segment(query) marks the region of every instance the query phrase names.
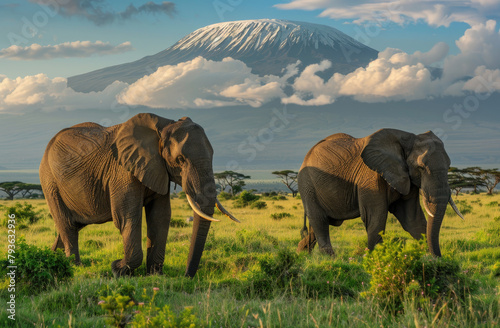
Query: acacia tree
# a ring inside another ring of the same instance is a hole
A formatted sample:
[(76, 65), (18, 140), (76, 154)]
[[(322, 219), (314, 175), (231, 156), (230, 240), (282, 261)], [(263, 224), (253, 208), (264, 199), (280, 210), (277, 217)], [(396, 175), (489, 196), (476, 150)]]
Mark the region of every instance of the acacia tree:
[(27, 198), (25, 197), (30, 196), (36, 191), (39, 191), (43, 193), (43, 192), (42, 188), (40, 184), (35, 184), (23, 183), (21, 186), (21, 194), (23, 198)]
[(468, 176), (471, 182), (474, 189), (474, 193), (478, 193), (478, 188), (481, 187), (485, 186), (485, 182), (483, 178), (483, 171), (484, 170), (479, 167), (468, 167), (462, 170), (462, 172), (467, 176)]
[(13, 200), (15, 195), (23, 191), (22, 185), (24, 185), (25, 184), (19, 181), (10, 181), (8, 182), (4, 182), (0, 183), (0, 191), (2, 191), (7, 194), (7, 199), (9, 200)]
[(290, 170), (285, 170), (281, 171), (275, 171), (271, 173), (281, 178), (282, 181), (288, 189), (292, 192), (292, 196), (295, 197), (298, 191), (297, 188), (297, 180), (298, 172), (297, 172)]
[(245, 186), (244, 179), (249, 179), (252, 177), (237, 172), (231, 171), (225, 171), (218, 173), (214, 173), (214, 177), (217, 181), (221, 187), (221, 191), (225, 191), (226, 187), (230, 187), (231, 191), (231, 195), (234, 196), (237, 192), (241, 191), (243, 186)]
[(474, 178), (468, 175), (466, 171), (455, 167), (450, 167), (448, 174), (448, 180), (450, 188), (455, 191), (457, 197), (459, 193), (463, 188), (474, 188), (477, 184)]
[(500, 183), (500, 172), (496, 169), (483, 169), (482, 172), (482, 178), (484, 182), (484, 185), (487, 189), (487, 193), (491, 195), (496, 186)]

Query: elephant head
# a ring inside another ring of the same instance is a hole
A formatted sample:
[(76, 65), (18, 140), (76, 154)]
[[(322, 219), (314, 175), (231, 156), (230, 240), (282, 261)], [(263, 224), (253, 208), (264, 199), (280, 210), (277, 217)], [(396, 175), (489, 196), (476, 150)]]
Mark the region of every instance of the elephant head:
[(116, 143), (116, 155), (120, 163), (136, 177), (140, 182), (153, 191), (162, 194), (168, 194), (171, 181), (182, 186), (186, 194), (188, 201), (194, 212), (193, 231), (185, 275), (192, 278), (197, 271), (210, 226), (211, 221), (220, 221), (212, 218), (215, 205), (227, 216), (238, 222), (235, 218), (224, 209), (216, 197), (216, 190), (212, 167), (213, 149), (202, 127), (195, 123), (189, 118), (185, 117), (177, 121), (168, 120), (153, 114), (138, 114), (121, 126)]
[(448, 171), (450, 164), (450, 160), (444, 148), (442, 141), (431, 131), (418, 135), (394, 129), (382, 129), (367, 137), (361, 156), (367, 166), (381, 175), (390, 186), (403, 195), (408, 195), (412, 184), (418, 187), (423, 198), (424, 207), (428, 215), (427, 234), (429, 251), (436, 256), (441, 256), (439, 244), (439, 233), (448, 202), (450, 203), (457, 214), (463, 218), (453, 201), (448, 183)]

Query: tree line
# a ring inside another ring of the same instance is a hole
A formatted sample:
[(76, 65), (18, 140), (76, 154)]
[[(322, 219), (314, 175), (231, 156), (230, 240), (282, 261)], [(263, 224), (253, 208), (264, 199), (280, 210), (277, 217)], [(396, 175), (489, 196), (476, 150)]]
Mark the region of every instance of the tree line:
[(18, 181), (10, 181), (6, 182), (0, 182), (0, 190), (7, 194), (7, 200), (13, 200), (16, 195), (20, 194), (22, 198), (29, 198), (33, 197), (36, 193), (44, 195), (43, 194), (42, 188), (40, 184), (35, 184), (25, 183)]
[(487, 194), (492, 194), (495, 188), (500, 182), (500, 173), (497, 168), (493, 169), (485, 169), (478, 167), (469, 167), (462, 169), (454, 167), (450, 167), (448, 174), (449, 187), (458, 195), (463, 188), (473, 189), (473, 193), (478, 193), (482, 187), (486, 189)]
[[(462, 169), (455, 167), (450, 167), (448, 174), (448, 179), (450, 188), (457, 196), (464, 188), (473, 189), (473, 193), (478, 193), (482, 188), (486, 189), (487, 194), (492, 194), (494, 189), (500, 182), (500, 172), (497, 168), (493, 169), (485, 169), (478, 167), (469, 167)], [(224, 171), (219, 173), (214, 173), (214, 177), (218, 184), (220, 191), (226, 191), (229, 187), (229, 193), (233, 196), (242, 191), (245, 185), (245, 181), (252, 178), (247, 175), (232, 171)], [(0, 190), (7, 194), (7, 199), (12, 200), (18, 193), (23, 198), (33, 197), (37, 193), (43, 195), (41, 185), (24, 183), (19, 181), (0, 182)], [(280, 171), (272, 171), (272, 174), (280, 178), (282, 182), (290, 191), (294, 198), (298, 192), (297, 184), (298, 172), (291, 170), (282, 170)]]

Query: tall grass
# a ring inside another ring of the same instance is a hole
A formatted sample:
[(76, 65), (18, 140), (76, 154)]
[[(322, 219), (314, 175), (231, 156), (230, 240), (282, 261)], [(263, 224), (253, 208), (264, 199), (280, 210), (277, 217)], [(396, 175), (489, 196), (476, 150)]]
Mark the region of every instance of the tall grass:
[[(114, 279), (111, 273), (110, 262), (123, 256), (122, 238), (112, 222), (101, 225), (92, 225), (81, 230), (79, 240), (82, 265), (75, 267), (73, 280), (37, 294), (16, 294), (16, 325), (20, 327), (51, 326), (95, 327), (105, 325), (104, 311), (97, 305), (100, 288), (104, 286), (115, 289), (124, 284), (131, 284), (137, 290), (160, 288), (155, 299), (158, 307), (168, 304), (177, 315), (189, 305), (203, 326), (222, 327), (424, 327), (495, 327), (500, 325), (500, 277), (497, 273), (500, 266), (499, 234), (494, 235), (500, 224), (500, 206), (493, 206), (500, 203), (500, 195), (459, 195), (459, 204), (468, 210), (463, 221), (451, 212), (445, 217), (440, 237), (443, 256), (460, 263), (460, 272), (478, 286), (464, 301), (457, 302), (451, 298), (434, 303), (419, 303), (418, 298), (405, 298), (404, 311), (398, 314), (389, 312), (375, 300), (360, 296), (370, 288), (370, 277), (362, 266), (366, 244), (366, 233), (360, 219), (346, 221), (339, 227), (330, 227), (332, 243), (336, 253), (334, 258), (321, 254), (317, 248), (310, 254), (293, 255), (299, 241), (303, 215), (301, 200), (289, 196), (284, 199), (265, 197), (259, 199), (267, 203), (266, 208), (235, 207), (233, 199), (223, 201), (224, 206), (243, 222), (239, 225), (216, 213), (221, 222), (213, 223), (198, 272), (192, 280), (183, 277), (185, 269), (192, 227), (179, 225), (170, 227), (163, 276), (145, 276), (145, 262), (131, 278)], [(41, 247), (51, 246), (55, 239), (56, 233), (52, 219), (39, 221), (16, 233), (18, 238), (24, 236), (27, 243)], [(192, 215), (184, 199), (172, 199), (172, 217), (180, 220)], [(388, 220), (387, 229), (390, 233), (406, 238), (411, 238), (396, 220)], [(0, 286), (0, 302), (6, 301), (10, 296), (4, 281)], [(0, 327), (11, 323), (3, 307), (0, 311)], [(30, 200), (37, 210), (48, 210), (44, 200)], [(7, 237), (1, 237), (0, 259), (6, 257)], [(146, 224), (143, 220), (143, 251), (146, 256)], [(290, 213), (280, 220), (271, 219), (274, 213)], [(16, 201), (0, 201), (0, 205), (12, 206)], [(0, 234), (7, 236), (7, 228), (0, 228)]]

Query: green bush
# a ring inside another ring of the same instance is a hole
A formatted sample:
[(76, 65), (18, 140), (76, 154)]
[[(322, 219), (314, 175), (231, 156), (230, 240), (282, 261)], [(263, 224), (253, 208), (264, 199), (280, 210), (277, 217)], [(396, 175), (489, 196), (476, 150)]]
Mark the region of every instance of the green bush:
[(276, 220), (280, 220), (284, 218), (287, 218), (292, 217), (292, 214), (286, 212), (282, 212), (280, 213), (273, 213), (270, 215), (272, 219)]
[(43, 210), (37, 210), (33, 205), (26, 202), (22, 204), (18, 202), (11, 207), (5, 207), (6, 211), (2, 223), (3, 226), (7, 227), (8, 225), (9, 216), (15, 215), (16, 225), (18, 229), (22, 229), (22, 228), (35, 223), (42, 219), (44, 219)]
[(171, 311), (169, 306), (165, 304), (162, 308), (155, 306), (155, 297), (160, 288), (153, 288), (153, 295), (149, 296), (145, 288), (143, 291), (142, 301), (138, 302), (134, 297), (135, 289), (132, 285), (125, 285), (119, 286), (117, 290), (113, 291), (108, 285), (104, 285), (101, 289), (100, 294), (100, 300), (98, 304), (106, 313), (106, 321), (110, 326), (119, 327), (125, 327), (130, 324), (130, 326), (140, 328), (151, 328), (155, 327), (162, 328), (191, 328), (200, 327), (199, 320), (191, 312), (191, 308), (186, 308), (177, 316)]
[(268, 231), (260, 230), (249, 230), (243, 229), (236, 232), (237, 242), (248, 252), (259, 252), (272, 251), (278, 244), (278, 240), (276, 237), (269, 235)]
[[(471, 213), (473, 208), (466, 200), (457, 200), (455, 202), (457, 206), (457, 207), (461, 213), (461, 214), (465, 215)], [(452, 206), (448, 206), (446, 210), (446, 215), (449, 216), (454, 216), (456, 215), (455, 211), (450, 207)]]
[(182, 191), (178, 193), (179, 197), (179, 199), (186, 199), (187, 197), (186, 198), (186, 193), (183, 191)]
[(405, 242), (402, 238), (386, 237), (384, 242), (376, 246), (374, 250), (368, 253), (363, 260), (363, 267), (371, 275), (370, 288), (363, 296), (371, 297), (384, 308), (396, 312), (404, 310), (405, 301), (416, 300), (418, 304), (434, 302), (445, 299), (463, 301), (474, 287), (475, 283), (461, 273), (459, 264), (454, 260), (443, 258), (438, 258), (427, 254), (427, 246), (425, 237), (418, 241)]
[[(73, 277), (73, 270), (70, 261), (60, 249), (53, 251), (46, 247), (42, 248), (27, 244), (23, 238), (17, 240), (15, 255), (16, 275), (16, 286), (21, 292), (32, 293), (42, 291), (55, 286), (59, 283), (67, 281)], [(7, 259), (1, 261), (1, 276), (4, 278), (9, 270), (7, 266), (11, 265)]]
[(299, 275), (302, 271), (302, 260), (296, 252), (284, 248), (284, 249), (279, 250), (277, 254), (264, 254), (258, 258), (260, 270), (255, 270), (251, 272), (244, 286), (244, 290), (247, 294), (253, 291), (258, 297), (267, 298), (271, 297), (277, 293), (283, 293), (293, 285), (297, 285)]
[(499, 205), (498, 201), (492, 201), (492, 202), (485, 204), (485, 206), (492, 207), (498, 207)]
[(84, 245), (85, 247), (95, 249), (99, 249), (103, 247), (104, 245), (105, 244), (101, 241), (90, 239), (86, 241), (85, 240)]
[(224, 191), (222, 191), (217, 195), (218, 199), (223, 200), (230, 200), (232, 197), (233, 196), (229, 193)]
[(263, 201), (255, 201), (251, 203), (250, 208), (263, 209), (267, 207), (267, 204)]
[(179, 218), (171, 218), (170, 223), (170, 227), (186, 227), (190, 225), (186, 222), (186, 220)]
[(235, 208), (240, 208), (248, 206), (252, 203), (260, 199), (260, 197), (250, 192), (245, 190), (236, 198), (233, 204)]
[(311, 264), (306, 268), (301, 276), (301, 281), (307, 297), (317, 298), (336, 296), (344, 296), (355, 297), (361, 291), (368, 286), (369, 278), (368, 274), (364, 271), (362, 266), (358, 264), (348, 264), (340, 262), (325, 261), (318, 264)]

